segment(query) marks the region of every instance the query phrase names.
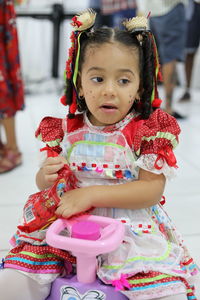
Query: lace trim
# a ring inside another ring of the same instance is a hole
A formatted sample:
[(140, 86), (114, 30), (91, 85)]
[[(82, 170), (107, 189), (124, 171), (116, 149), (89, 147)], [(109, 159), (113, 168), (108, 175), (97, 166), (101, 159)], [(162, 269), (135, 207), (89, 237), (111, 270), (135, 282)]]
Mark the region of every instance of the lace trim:
[(94, 130), (104, 132), (104, 133), (114, 131), (120, 129), (121, 129), (126, 125), (134, 118), (140, 114), (134, 111), (130, 113), (124, 118), (124, 119), (115, 124), (106, 126), (96, 126), (92, 125), (89, 119), (88, 118), (87, 114), (84, 114), (84, 123), (90, 128)]
[(158, 164), (161, 168), (160, 170), (156, 169), (154, 165), (157, 158), (157, 155), (155, 154), (143, 154), (145, 155), (141, 155), (137, 161), (136, 160), (135, 165), (144, 170), (149, 171), (155, 174), (163, 174), (167, 179), (171, 179), (175, 177), (176, 175), (176, 169), (172, 167), (171, 167), (165, 162), (163, 162), (159, 161)]

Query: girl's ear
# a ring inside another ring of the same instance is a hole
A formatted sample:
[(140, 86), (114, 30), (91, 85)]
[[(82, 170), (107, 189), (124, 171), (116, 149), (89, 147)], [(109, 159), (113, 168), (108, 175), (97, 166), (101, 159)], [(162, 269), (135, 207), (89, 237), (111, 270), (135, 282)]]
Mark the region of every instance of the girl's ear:
[(139, 88), (137, 92), (136, 97), (137, 99), (141, 99), (142, 97), (143, 91), (144, 93), (144, 88), (143, 87), (139, 87)]
[(135, 99), (140, 99), (141, 95), (139, 91), (139, 89), (135, 96)]

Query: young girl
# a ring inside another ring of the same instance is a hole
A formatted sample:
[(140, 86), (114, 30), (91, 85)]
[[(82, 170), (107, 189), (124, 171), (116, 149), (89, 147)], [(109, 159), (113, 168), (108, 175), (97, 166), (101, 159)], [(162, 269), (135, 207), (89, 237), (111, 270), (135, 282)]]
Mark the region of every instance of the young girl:
[[(93, 30), (95, 15), (93, 11), (89, 10), (73, 18), (74, 30), (71, 37), (72, 42), (66, 67), (66, 95), (62, 99), (62, 103), (69, 105), (69, 114), (65, 120), (48, 117), (43, 119), (36, 133), (47, 145), (48, 152), (55, 153), (63, 152), (58, 157), (48, 157), (37, 174), (36, 181), (40, 190), (46, 189), (52, 186), (58, 178), (58, 173), (67, 162), (78, 180), (78, 188), (65, 192), (55, 210), (55, 215), (67, 218), (94, 208), (90, 213), (120, 219), (127, 226), (124, 241), (116, 251), (99, 257), (98, 277), (105, 283), (120, 286), (120, 291), (130, 299), (176, 299), (180, 300), (195, 299), (192, 286), (193, 278), (197, 273), (197, 268), (189, 254), (172, 222), (162, 207), (162, 199), (166, 178), (171, 178), (177, 165), (173, 150), (178, 143), (179, 127), (175, 119), (160, 109), (157, 88), (157, 78), (159, 74), (159, 67), (156, 48), (152, 34), (147, 29), (147, 19), (141, 16), (124, 22), (124, 30), (105, 28)], [(64, 259), (75, 263), (73, 256), (64, 251), (48, 246), (45, 241), (46, 227), (29, 233), (18, 230), (15, 239), (16, 245), (5, 258), (4, 269), (0, 273), (0, 288), (5, 300), (11, 299), (20, 300), (44, 300), (49, 294), (51, 282), (63, 272)], [(8, 290), (8, 282), (13, 287)]]

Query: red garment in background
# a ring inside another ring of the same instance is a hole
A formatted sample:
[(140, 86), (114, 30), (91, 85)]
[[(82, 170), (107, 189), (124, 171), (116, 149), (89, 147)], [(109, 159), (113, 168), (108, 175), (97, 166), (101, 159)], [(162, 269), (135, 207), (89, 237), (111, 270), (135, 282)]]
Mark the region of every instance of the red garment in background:
[(0, 3), (0, 119), (14, 116), (17, 110), (23, 110), (24, 104), (24, 93), (23, 84), (21, 75), (18, 44), (18, 40), (16, 24), (16, 15), (13, 1), (9, 0), (1, 0)]
[(136, 9), (137, 6), (136, 1), (137, 0), (102, 0), (101, 3), (101, 5), (102, 13), (106, 15), (107, 14), (112, 14), (119, 11), (123, 10), (132, 9)]

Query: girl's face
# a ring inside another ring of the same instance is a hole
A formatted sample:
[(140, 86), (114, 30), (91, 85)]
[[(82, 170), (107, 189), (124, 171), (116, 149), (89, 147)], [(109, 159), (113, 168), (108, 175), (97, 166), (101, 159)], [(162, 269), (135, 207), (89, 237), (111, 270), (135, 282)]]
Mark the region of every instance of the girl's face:
[(127, 47), (117, 42), (107, 43), (98, 46), (91, 46), (86, 49), (85, 57), (80, 74), (80, 85), (79, 92), (80, 96), (84, 96), (87, 107), (90, 113), (89, 118), (92, 124), (98, 126), (110, 125), (118, 122), (126, 116), (132, 106), (135, 99), (139, 98), (139, 86), (140, 82), (139, 73), (139, 63), (138, 50)]

